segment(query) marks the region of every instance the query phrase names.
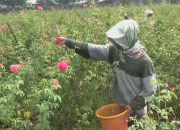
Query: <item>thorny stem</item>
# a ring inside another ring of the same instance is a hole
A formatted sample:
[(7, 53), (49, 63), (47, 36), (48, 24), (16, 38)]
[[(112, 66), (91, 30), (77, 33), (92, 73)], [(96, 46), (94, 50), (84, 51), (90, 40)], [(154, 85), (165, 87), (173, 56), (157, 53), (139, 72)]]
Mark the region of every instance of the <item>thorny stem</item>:
[(7, 25), (10, 30), (11, 34), (12, 34), (14, 39), (17, 45), (18, 43), (18, 41), (11, 27), (9, 23), (7, 23)]

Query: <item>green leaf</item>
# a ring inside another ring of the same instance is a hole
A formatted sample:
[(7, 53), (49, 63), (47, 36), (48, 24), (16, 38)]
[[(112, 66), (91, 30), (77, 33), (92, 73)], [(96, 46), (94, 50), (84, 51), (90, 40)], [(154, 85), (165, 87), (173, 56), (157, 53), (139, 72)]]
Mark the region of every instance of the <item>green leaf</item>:
[(61, 97), (57, 95), (54, 95), (54, 96), (53, 100), (54, 98), (54, 102), (58, 102), (57, 101), (61, 102)]
[(178, 99), (177, 95), (173, 92), (170, 92), (170, 95), (176, 99)]

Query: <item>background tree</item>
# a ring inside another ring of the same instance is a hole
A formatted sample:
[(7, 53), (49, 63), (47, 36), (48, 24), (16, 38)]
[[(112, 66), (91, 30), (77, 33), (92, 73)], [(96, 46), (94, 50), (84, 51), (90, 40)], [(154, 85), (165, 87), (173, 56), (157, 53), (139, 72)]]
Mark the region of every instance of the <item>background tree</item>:
[(47, 6), (52, 5), (65, 5), (71, 2), (74, 2), (78, 0), (40, 0), (37, 2), (41, 5)]
[(2, 4), (12, 7), (12, 8), (16, 6), (24, 6), (26, 2), (26, 0), (1, 0), (0, 3), (1, 4)]

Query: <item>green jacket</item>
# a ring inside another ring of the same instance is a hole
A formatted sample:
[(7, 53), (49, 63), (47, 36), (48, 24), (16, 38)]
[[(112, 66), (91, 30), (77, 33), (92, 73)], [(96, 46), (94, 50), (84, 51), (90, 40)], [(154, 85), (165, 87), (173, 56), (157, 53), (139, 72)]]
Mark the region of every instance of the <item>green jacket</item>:
[(124, 54), (113, 45), (112, 44), (102, 45), (98, 45), (90, 43), (84, 43), (76, 42), (72, 40), (67, 40), (66, 44), (69, 48), (74, 49), (76, 53), (88, 59), (91, 59), (99, 61), (99, 60), (103, 61), (107, 61), (114, 66), (113, 67), (115, 73), (115, 77), (112, 89), (111, 88), (110, 95), (114, 102), (121, 104), (130, 105), (133, 109), (135, 113), (136, 114), (141, 116), (145, 114), (146, 114), (146, 110), (143, 109), (146, 105), (145, 101), (145, 97), (151, 96), (155, 93), (157, 88), (157, 84), (156, 77), (153, 64), (149, 56), (148, 56), (144, 50), (143, 50), (138, 54), (131, 55), (127, 54)]

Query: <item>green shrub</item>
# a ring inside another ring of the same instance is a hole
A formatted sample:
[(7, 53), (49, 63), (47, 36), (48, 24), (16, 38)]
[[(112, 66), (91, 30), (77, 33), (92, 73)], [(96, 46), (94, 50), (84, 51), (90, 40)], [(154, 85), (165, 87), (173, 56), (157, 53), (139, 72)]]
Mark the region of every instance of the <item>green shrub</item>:
[[(137, 20), (140, 26), (141, 39), (142, 43), (146, 48), (148, 54), (153, 58), (159, 82), (168, 82), (171, 87), (176, 87), (175, 95), (180, 96), (180, 90), (178, 84), (180, 84), (179, 75), (180, 56), (179, 52), (180, 42), (179, 30), (180, 24), (179, 13), (180, 5), (166, 5), (164, 6), (155, 6), (149, 7), (155, 11), (155, 15), (150, 19), (155, 21), (155, 25), (151, 26), (144, 19), (144, 10), (148, 7), (124, 7), (102, 8), (92, 8), (84, 10), (79, 9), (71, 10), (64, 10), (49, 12), (23, 11), (16, 14), (0, 15), (0, 22), (5, 28), (0, 34), (0, 53), (0, 62), (5, 66), (0, 68), (0, 126), (3, 130), (4, 128), (23, 129), (49, 129), (57, 130), (61, 129), (66, 130), (75, 129), (100, 128), (96, 120), (95, 113), (96, 109), (106, 104), (111, 102), (108, 92), (109, 92), (112, 75), (111, 67), (105, 62), (99, 62), (89, 61), (78, 56), (72, 51), (63, 46), (55, 46), (53, 42), (57, 34), (56, 26), (58, 26), (62, 35), (76, 40), (90, 42), (98, 44), (105, 44), (109, 42), (104, 35), (106, 31), (117, 22), (123, 18), (123, 14), (125, 13)], [(159, 88), (157, 95), (152, 100), (157, 101), (165, 97), (166, 106), (160, 103), (150, 104), (149, 106), (153, 114), (150, 114), (149, 123), (156, 125), (159, 124), (161, 128), (166, 127), (171, 128), (172, 124), (177, 124), (176, 119), (171, 117), (177, 116), (179, 108), (176, 104), (180, 103), (176, 97), (169, 100), (164, 95), (158, 95), (161, 92)], [(63, 73), (57, 70), (56, 65), (59, 60), (65, 60), (69, 65), (69, 69)], [(8, 67), (13, 64), (19, 64), (19, 72), (16, 74), (10, 72)], [(57, 88), (53, 86), (53, 79), (58, 79), (60, 86)], [(165, 122), (170, 122), (169, 126), (165, 126), (164, 121), (158, 118), (160, 116), (165, 116)], [(13, 29), (17, 42), (16, 42), (12, 34)], [(173, 92), (166, 91), (165, 95)], [(12, 29), (8, 29), (7, 22)], [(170, 105), (173, 109), (167, 109)]]

